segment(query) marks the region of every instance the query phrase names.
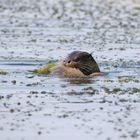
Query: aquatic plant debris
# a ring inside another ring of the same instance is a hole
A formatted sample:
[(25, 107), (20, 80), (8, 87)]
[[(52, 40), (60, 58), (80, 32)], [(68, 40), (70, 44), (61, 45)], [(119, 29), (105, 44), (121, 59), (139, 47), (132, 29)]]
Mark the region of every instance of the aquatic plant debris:
[(54, 64), (50, 63), (37, 69), (35, 69), (31, 72), (38, 74), (49, 74), (50, 73), (50, 69), (56, 65)]
[(4, 75), (8, 74), (8, 72), (1, 70), (0, 71), (0, 75)]

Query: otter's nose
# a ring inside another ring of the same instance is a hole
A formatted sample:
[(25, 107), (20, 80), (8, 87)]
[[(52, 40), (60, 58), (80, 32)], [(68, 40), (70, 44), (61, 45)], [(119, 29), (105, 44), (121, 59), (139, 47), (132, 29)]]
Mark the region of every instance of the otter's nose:
[(71, 60), (65, 60), (62, 62), (67, 63), (71, 63)]
[(66, 65), (71, 63), (71, 60), (65, 60), (62, 62)]

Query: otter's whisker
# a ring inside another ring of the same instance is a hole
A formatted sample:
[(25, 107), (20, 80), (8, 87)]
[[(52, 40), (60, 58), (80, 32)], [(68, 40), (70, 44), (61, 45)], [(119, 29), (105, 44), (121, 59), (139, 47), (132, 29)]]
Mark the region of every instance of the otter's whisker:
[(88, 71), (92, 71), (93, 68), (85, 65), (80, 64), (82, 65), (79, 65), (79, 66), (88, 70)]
[(92, 66), (89, 64), (90, 65), (84, 64), (85, 67), (88, 67), (92, 69), (93, 70), (100, 71), (98, 65), (95, 63), (96, 64), (92, 64)]
[(85, 68), (87, 67), (79, 66), (79, 69), (81, 69), (87, 72), (89, 72), (89, 69)]
[(88, 67), (82, 66), (84, 65), (79, 65), (79, 69), (86, 75), (88, 75), (92, 73), (92, 70), (87, 68)]
[(87, 67), (85, 68), (93, 69), (93, 66), (86, 64), (82, 64), (82, 66)]
[(81, 68), (83, 68), (87, 70), (90, 70), (90, 68), (85, 66), (81, 64), (77, 65)]

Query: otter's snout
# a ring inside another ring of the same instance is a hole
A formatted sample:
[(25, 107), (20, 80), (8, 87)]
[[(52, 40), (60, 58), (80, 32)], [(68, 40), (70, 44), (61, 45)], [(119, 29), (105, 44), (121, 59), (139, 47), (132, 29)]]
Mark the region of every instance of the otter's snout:
[(66, 65), (71, 63), (71, 60), (67, 58), (68, 59), (63, 60), (63, 64), (65, 64)]
[(73, 67), (74, 69), (75, 65), (75, 62), (71, 60), (64, 60), (63, 63), (63, 65), (69, 67)]

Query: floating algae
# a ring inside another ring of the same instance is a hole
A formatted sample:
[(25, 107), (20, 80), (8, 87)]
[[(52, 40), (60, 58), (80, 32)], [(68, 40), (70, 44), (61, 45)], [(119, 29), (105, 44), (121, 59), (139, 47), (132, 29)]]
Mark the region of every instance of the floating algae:
[(0, 75), (5, 75), (9, 73), (1, 70), (0, 71)]
[(33, 70), (33, 73), (42, 74), (49, 74), (50, 73), (50, 69), (56, 65), (51, 63), (49, 64), (48, 64), (40, 68), (36, 69)]

